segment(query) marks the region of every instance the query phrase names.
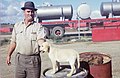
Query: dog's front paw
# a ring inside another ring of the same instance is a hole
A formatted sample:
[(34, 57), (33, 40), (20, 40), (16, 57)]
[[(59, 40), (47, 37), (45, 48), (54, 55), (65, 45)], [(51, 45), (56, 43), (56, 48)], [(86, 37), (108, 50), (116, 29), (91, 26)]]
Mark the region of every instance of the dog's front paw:
[(67, 77), (71, 77), (73, 75), (71, 74), (67, 74)]
[(78, 71), (76, 70), (75, 69), (73, 73), (76, 73)]
[(57, 72), (53, 71), (52, 70), (51, 74), (55, 74)]

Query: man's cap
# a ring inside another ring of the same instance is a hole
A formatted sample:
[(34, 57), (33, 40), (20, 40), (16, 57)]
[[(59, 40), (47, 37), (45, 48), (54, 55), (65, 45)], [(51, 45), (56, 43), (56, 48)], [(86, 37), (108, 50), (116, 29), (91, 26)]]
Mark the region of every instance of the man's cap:
[(34, 3), (31, 1), (27, 1), (26, 3), (25, 1), (24, 7), (21, 8), (22, 10), (29, 9), (36, 11), (38, 10), (36, 9)]

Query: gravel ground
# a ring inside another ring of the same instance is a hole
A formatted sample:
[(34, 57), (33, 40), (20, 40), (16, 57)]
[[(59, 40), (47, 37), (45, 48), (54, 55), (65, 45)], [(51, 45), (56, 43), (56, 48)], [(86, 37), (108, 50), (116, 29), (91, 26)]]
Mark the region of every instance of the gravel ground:
[[(120, 78), (120, 60), (119, 62), (120, 56), (120, 41), (111, 41), (107, 42), (75, 42), (67, 44), (56, 45), (61, 48), (72, 48), (76, 50), (80, 53), (87, 52), (98, 52), (108, 54), (112, 57), (112, 77), (115, 78)], [(0, 46), (0, 78), (14, 78), (14, 59), (15, 53), (13, 54), (12, 59), (12, 64), (9, 66), (7, 66), (5, 62), (6, 58), (7, 51), (8, 47), (8, 45), (2, 45), (4, 46)], [(47, 53), (41, 53), (42, 63), (42, 74), (44, 70), (50, 67), (51, 67), (51, 63), (47, 55)], [(41, 78), (43, 77), (42, 75)]]

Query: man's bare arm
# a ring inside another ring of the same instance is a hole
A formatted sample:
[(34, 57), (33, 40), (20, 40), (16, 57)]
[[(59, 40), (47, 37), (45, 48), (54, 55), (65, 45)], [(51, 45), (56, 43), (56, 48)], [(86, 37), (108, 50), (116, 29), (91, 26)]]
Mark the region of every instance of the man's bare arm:
[(9, 47), (7, 56), (6, 61), (6, 62), (9, 66), (11, 62), (10, 59), (11, 61), (11, 56), (15, 49), (16, 45), (16, 43), (15, 42), (11, 42)]

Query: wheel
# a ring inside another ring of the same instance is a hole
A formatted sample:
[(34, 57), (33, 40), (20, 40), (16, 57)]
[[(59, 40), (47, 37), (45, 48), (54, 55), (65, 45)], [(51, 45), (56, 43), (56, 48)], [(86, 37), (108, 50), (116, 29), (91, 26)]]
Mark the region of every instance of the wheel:
[(48, 38), (50, 37), (50, 32), (48, 28), (46, 27), (44, 27), (47, 39)]
[(64, 33), (65, 32), (63, 27), (57, 26), (53, 28), (52, 32), (52, 36), (55, 38), (59, 38), (63, 37)]

